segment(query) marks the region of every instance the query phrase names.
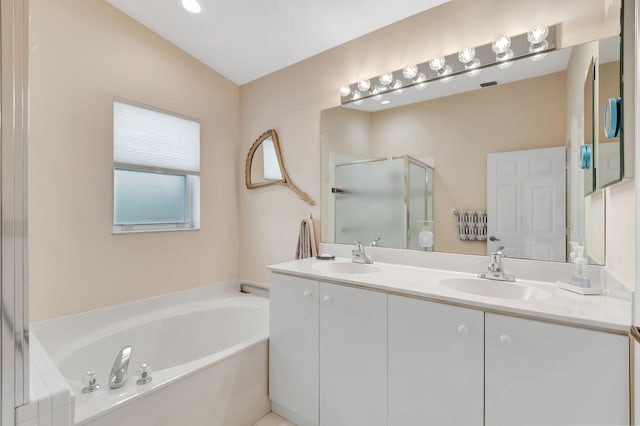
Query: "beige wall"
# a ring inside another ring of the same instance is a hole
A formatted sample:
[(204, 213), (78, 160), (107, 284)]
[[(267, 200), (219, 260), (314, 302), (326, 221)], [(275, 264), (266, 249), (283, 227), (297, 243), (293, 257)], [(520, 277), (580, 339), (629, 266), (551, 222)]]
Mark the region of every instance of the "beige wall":
[[(339, 105), (338, 88), (344, 84), (367, 78), (439, 55), (454, 52), (470, 45), (483, 44), (503, 34), (521, 33), (540, 23), (561, 23), (559, 46), (569, 46), (614, 35), (618, 32), (616, 11), (611, 9), (608, 13), (601, 0), (539, 0), (534, 2), (526, 0), (455, 0), (439, 7), (392, 25), (250, 83), (241, 87), (240, 154), (244, 157), (254, 139), (265, 130), (274, 127), (278, 130), (285, 162), (292, 178), (316, 200), (320, 199), (320, 176), (319, 143), (320, 111)], [(266, 265), (293, 258), (299, 221), (311, 211), (318, 217), (320, 207), (310, 208), (285, 188), (276, 187), (261, 191), (248, 191), (239, 185), (241, 256), (240, 273), (242, 277), (262, 281), (267, 281)], [(242, 172), (243, 160), (239, 160), (238, 175)]]
[[(237, 214), (236, 191), (240, 183), (236, 150), (238, 138), (239, 100), (238, 87), (100, 0), (31, 0), (30, 4), (31, 80), (31, 128), (29, 158), (30, 287), (31, 317), (34, 321), (237, 277), (238, 271)], [(201, 230), (112, 236), (112, 103), (114, 95), (198, 118), (201, 122)]]

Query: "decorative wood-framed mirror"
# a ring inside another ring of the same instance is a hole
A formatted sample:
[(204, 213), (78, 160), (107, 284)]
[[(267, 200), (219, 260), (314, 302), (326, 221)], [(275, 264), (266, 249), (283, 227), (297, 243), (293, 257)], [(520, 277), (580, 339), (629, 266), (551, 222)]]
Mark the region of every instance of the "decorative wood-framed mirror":
[(272, 185), (284, 185), (288, 187), (300, 197), (304, 201), (311, 205), (315, 205), (315, 201), (310, 196), (295, 185), (291, 180), (284, 166), (277, 133), (275, 129), (270, 129), (265, 132), (254, 142), (249, 151), (246, 159), (245, 172), (245, 180), (247, 189), (254, 189)]

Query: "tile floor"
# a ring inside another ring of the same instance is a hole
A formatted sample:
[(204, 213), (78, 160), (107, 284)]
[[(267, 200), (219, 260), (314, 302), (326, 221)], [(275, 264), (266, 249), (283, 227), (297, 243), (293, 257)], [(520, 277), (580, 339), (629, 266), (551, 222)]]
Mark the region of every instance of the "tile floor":
[(287, 421), (283, 418), (276, 414), (272, 412), (267, 415), (258, 421), (254, 426), (295, 426), (294, 424)]

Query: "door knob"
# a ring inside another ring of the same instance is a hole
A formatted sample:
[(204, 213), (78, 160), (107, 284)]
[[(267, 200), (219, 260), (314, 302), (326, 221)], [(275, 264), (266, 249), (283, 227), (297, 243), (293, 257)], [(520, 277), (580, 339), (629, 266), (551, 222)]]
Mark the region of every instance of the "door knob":
[(460, 325), (459, 325), (457, 329), (459, 333), (464, 335), (468, 334), (468, 327), (466, 325), (462, 324)]
[(331, 302), (332, 301), (332, 297), (329, 295), (327, 295), (323, 297), (323, 301), (327, 302)]
[(500, 241), (500, 239), (499, 239), (494, 236), (490, 236), (489, 239), (491, 241)]
[(306, 289), (303, 293), (303, 296), (306, 297), (310, 297), (311, 295), (311, 291), (307, 290)]
[(499, 338), (500, 343), (504, 345), (510, 344), (511, 342), (511, 337), (507, 334), (501, 334)]

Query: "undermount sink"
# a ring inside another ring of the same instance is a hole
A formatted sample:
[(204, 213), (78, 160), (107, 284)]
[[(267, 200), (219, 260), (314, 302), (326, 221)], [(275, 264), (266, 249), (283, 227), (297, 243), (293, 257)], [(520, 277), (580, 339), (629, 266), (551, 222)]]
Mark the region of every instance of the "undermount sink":
[(496, 281), (486, 279), (474, 278), (449, 278), (438, 281), (438, 284), (453, 290), (457, 291), (481, 296), (507, 299), (530, 300), (541, 300), (550, 297), (550, 293), (546, 291), (532, 286), (510, 282)]
[(375, 266), (371, 264), (367, 264), (348, 262), (329, 262), (327, 263), (318, 263), (314, 265), (314, 269), (315, 268), (321, 269), (330, 272), (335, 273), (358, 274), (371, 273), (380, 271), (380, 268)]

